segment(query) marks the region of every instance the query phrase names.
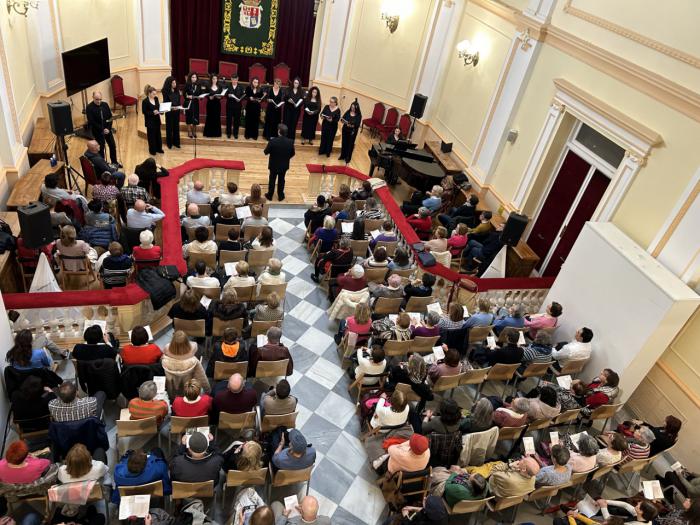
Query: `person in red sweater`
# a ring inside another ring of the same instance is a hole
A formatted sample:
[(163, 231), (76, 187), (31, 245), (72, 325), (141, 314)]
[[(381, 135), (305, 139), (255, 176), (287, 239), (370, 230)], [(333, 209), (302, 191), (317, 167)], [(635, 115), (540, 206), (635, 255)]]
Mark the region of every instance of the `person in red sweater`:
[(447, 245), (453, 257), (459, 257), (462, 251), (466, 245), (468, 240), (467, 233), (468, 228), (466, 224), (460, 223), (452, 233), (451, 237), (447, 240)]
[(342, 290), (355, 291), (361, 290), (367, 287), (367, 282), (364, 269), (361, 265), (355, 264), (349, 271), (338, 276), (334, 283), (332, 279), (329, 285), (329, 300), (332, 302), (337, 294)]
[(416, 214), (407, 217), (407, 221), (413, 228), (422, 240), (430, 239), (432, 226), (432, 220), (429, 208), (421, 207)]
[(207, 415), (212, 407), (213, 398), (207, 394), (203, 394), (200, 382), (193, 378), (185, 382), (184, 396), (179, 396), (174, 399), (172, 406), (172, 411), (174, 416), (183, 417), (198, 417)]
[(122, 360), (125, 365), (149, 365), (159, 362), (162, 356), (162, 351), (155, 343), (148, 343), (149, 339), (148, 331), (142, 326), (135, 326), (131, 333), (131, 343), (124, 346), (120, 352)]
[[(590, 383), (585, 388), (585, 406), (588, 410), (592, 410), (600, 406), (611, 403), (618, 394), (619, 375), (611, 369), (606, 368)], [(580, 380), (576, 380), (573, 382), (580, 382)]]
[[(158, 261), (161, 257), (161, 247), (153, 244), (154, 240), (153, 232), (148, 229), (141, 231), (139, 237), (140, 245), (133, 248), (133, 257), (138, 267), (155, 266), (159, 265)], [(152, 262), (142, 263), (139, 261), (154, 261)]]
[(26, 442), (21, 440), (10, 444), (5, 455), (5, 459), (0, 461), (0, 482), (4, 483), (21, 484), (31, 483), (40, 478), (50, 465), (50, 461), (29, 455), (29, 450)]

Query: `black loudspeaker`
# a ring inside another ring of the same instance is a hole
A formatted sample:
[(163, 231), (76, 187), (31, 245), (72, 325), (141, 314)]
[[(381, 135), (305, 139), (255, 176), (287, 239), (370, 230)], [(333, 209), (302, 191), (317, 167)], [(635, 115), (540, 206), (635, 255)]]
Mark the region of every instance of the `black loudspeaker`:
[(506, 245), (515, 246), (519, 241), (526, 228), (529, 221), (527, 216), (513, 212), (511, 212), (508, 218), (501, 235), (501, 241)]
[(71, 108), (68, 103), (60, 101), (55, 101), (47, 104), (49, 118), (51, 130), (54, 134), (62, 136), (72, 134), (74, 131), (71, 112)]
[(37, 248), (53, 242), (53, 232), (49, 208), (48, 206), (40, 202), (33, 202), (25, 206), (18, 208), (18, 216), (24, 245), (29, 248)]
[(428, 97), (418, 93), (415, 93), (413, 99), (412, 104), (410, 110), (410, 116), (419, 119), (423, 116), (428, 99)]
[(441, 141), (441, 152), (444, 153), (448, 153), (452, 151), (452, 149), (453, 143), (447, 143), (443, 141)]

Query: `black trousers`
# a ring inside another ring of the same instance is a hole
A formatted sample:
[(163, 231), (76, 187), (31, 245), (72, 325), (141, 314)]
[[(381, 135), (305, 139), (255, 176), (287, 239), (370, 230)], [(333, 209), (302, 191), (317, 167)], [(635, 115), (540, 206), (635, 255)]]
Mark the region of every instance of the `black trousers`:
[(180, 131), (179, 127), (180, 121), (180, 114), (179, 110), (167, 112), (165, 116), (166, 130), (166, 145), (170, 148), (174, 146), (180, 147)]
[(237, 139), (238, 137), (241, 118), (241, 108), (240, 104), (233, 105), (230, 98), (227, 102), (226, 119), (226, 134), (229, 139), (232, 136)]
[(268, 194), (271, 195), (273, 194), (275, 189), (276, 181), (278, 186), (277, 193), (279, 198), (282, 199), (284, 196), (286, 170), (281, 172), (275, 172), (270, 170), (269, 174), (268, 187)]
[(154, 155), (162, 150), (162, 138), (159, 126), (150, 126), (146, 128), (147, 130), (147, 137), (149, 153), (152, 155)]
[(118, 163), (117, 155), (117, 151), (116, 144), (112, 131), (106, 135), (103, 133), (92, 133), (95, 135), (95, 139), (100, 146), (100, 153), (106, 160), (106, 150), (105, 145), (107, 145), (109, 149), (110, 158), (110, 162), (114, 164)]

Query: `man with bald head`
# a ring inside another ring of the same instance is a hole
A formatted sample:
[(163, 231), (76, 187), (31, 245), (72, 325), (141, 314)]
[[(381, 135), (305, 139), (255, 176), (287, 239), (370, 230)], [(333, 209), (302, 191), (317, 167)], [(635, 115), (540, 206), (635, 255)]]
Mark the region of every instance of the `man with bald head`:
[[(105, 151), (105, 143), (109, 146), (111, 163), (120, 166), (117, 159), (117, 152), (115, 140), (112, 131), (112, 122), (113, 118), (111, 110), (107, 103), (103, 103), (101, 91), (94, 91), (92, 94), (92, 101), (86, 106), (86, 117), (90, 131), (99, 145), (99, 152), (103, 159), (106, 158)], [(107, 170), (99, 170), (101, 172)]]
[(231, 375), (227, 383), (221, 383), (216, 385), (212, 393), (215, 393), (213, 405), (213, 422), (217, 424), (220, 411), (221, 412), (237, 414), (253, 411), (258, 402), (256, 390), (246, 385), (244, 378), (238, 373)]
[(186, 209), (187, 215), (182, 219), (181, 223), (184, 228), (196, 228), (200, 226), (208, 227), (211, 223), (210, 217), (206, 216), (200, 215), (198, 204), (194, 203), (188, 204)]
[(165, 215), (161, 210), (151, 205), (140, 199), (137, 199), (134, 204), (134, 208), (129, 209), (127, 212), (127, 227), (137, 229), (153, 228), (157, 222), (163, 219)]
[(498, 497), (502, 497), (523, 496), (531, 492), (535, 489), (535, 484), (536, 476), (540, 470), (540, 465), (532, 456), (526, 456), (521, 459), (509, 464), (501, 463), (494, 466), (491, 477), (489, 479), (489, 484), (492, 494)]
[(93, 165), (97, 176), (105, 172), (109, 173), (114, 177), (116, 185), (121, 188), (123, 186), (125, 178), (125, 174), (112, 165), (108, 164), (100, 152), (100, 146), (96, 140), (92, 140), (87, 142), (87, 148), (84, 155)]
[(204, 184), (198, 180), (193, 183), (193, 188), (187, 192), (187, 197), (186, 201), (189, 203), (202, 204), (207, 204), (211, 202), (211, 197), (209, 193), (204, 190)]
[(305, 496), (296, 508), (300, 515), (289, 519), (291, 509), (287, 509), (279, 502), (273, 502), (271, 507), (275, 517), (275, 525), (309, 525), (330, 525), (331, 521), (329, 517), (318, 515), (319, 509), (319, 502), (314, 496)]

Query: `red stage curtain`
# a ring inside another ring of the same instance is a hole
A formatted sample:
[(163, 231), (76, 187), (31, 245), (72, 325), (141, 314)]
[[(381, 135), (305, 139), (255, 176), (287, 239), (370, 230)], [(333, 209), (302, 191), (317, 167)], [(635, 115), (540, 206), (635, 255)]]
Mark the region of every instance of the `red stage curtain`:
[(221, 0), (170, 0), (171, 29), (171, 50), (173, 73), (179, 82), (183, 82), (188, 72), (188, 58), (197, 58), (208, 59), (211, 72), (217, 72), (219, 60), (237, 63), (240, 80), (248, 81), (248, 67), (258, 61), (268, 68), (268, 81), (272, 81), (271, 74), (274, 65), (283, 62), (290, 66), (291, 78), (300, 77), (304, 86), (308, 85), (315, 23), (313, 12), (314, 0), (280, 0), (275, 57), (271, 59), (227, 54), (221, 52), (221, 26), (222, 4)]

